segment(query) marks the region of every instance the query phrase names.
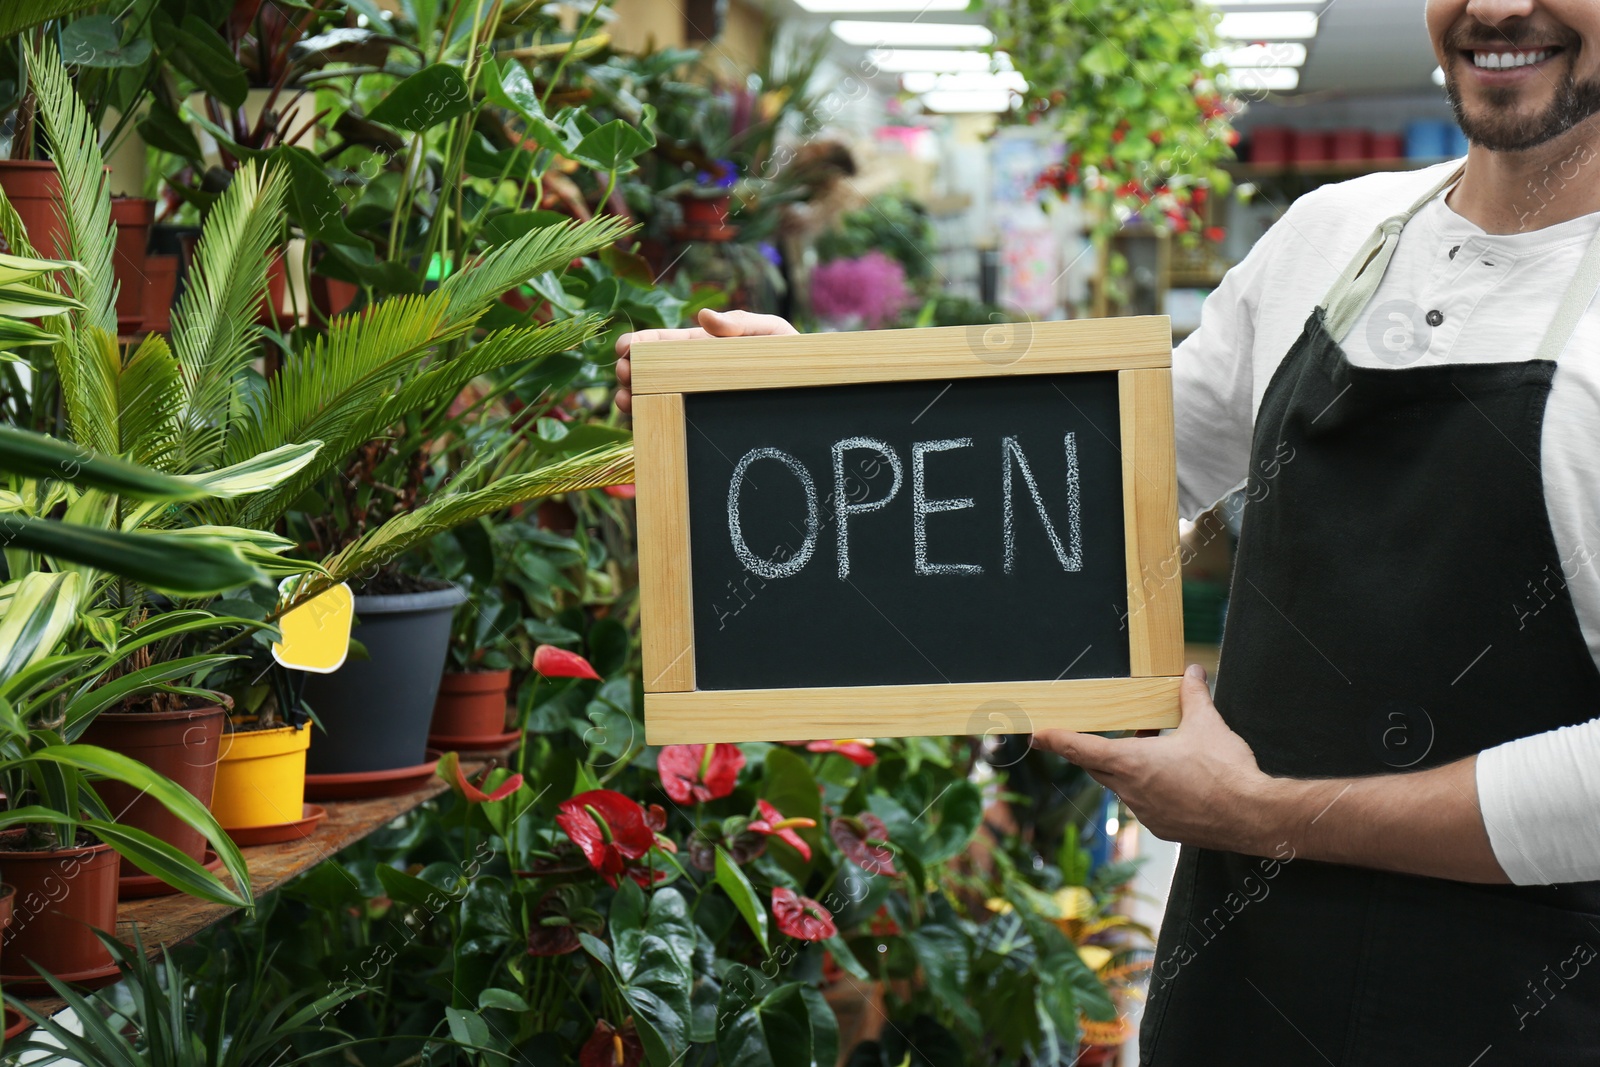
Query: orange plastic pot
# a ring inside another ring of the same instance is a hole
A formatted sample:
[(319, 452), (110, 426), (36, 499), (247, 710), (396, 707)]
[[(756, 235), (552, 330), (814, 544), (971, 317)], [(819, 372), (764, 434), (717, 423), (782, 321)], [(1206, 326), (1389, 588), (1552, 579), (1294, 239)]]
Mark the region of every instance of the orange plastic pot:
[(113, 272), (119, 287), (116, 302), (117, 325), (119, 333), (126, 334), (139, 330), (145, 317), (146, 257), (150, 228), (154, 221), (156, 204), (153, 200), (117, 197), (111, 200), (111, 215), (117, 229), (113, 255)]
[[(207, 805), (211, 804), (225, 713), (221, 707), (165, 712), (101, 713), (81, 736), (83, 743), (97, 745), (135, 759), (178, 784)], [(119, 823), (141, 829), (177, 848), (199, 863), (204, 861), (207, 842), (202, 834), (168, 811), (159, 801), (130, 785), (108, 780), (95, 786)], [(123, 877), (136, 877), (145, 873), (124, 858), (120, 869)]]
[(429, 731), (430, 736), (447, 736), (455, 738), (492, 738), (504, 733), (511, 670), (464, 672), (445, 672), (442, 677)]
[(5, 973), (0, 978), (8, 992), (28, 993), (49, 988), (29, 966), (30, 962), (67, 981), (91, 984), (111, 980), (118, 973), (113, 959), (94, 931), (115, 932), (118, 894), (119, 856), (106, 844), (47, 851), (0, 851), (0, 865), (7, 883), (15, 887), (11, 919), (3, 934)]
[(228, 830), (280, 825), (297, 821), (303, 817), (307, 749), (310, 743), (310, 727), (298, 729), (286, 726), (270, 730), (229, 732), (223, 735), (211, 807), (221, 826)]
[(62, 199), (59, 172), (55, 163), (50, 161), (0, 160), (0, 187), (18, 214), (30, 243), (40, 257), (52, 258), (67, 247), (67, 232), (57, 210)]

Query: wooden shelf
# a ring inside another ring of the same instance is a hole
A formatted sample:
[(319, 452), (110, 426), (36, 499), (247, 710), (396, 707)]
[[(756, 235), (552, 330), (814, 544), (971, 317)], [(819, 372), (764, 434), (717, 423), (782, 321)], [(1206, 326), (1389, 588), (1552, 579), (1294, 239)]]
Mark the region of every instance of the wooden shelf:
[[(310, 836), (295, 842), (248, 847), (241, 849), (250, 871), (253, 891), (258, 900), (281, 885), (448, 790), (445, 782), (432, 777), (422, 789), (402, 795), (355, 801), (324, 801), (321, 805), (328, 813)], [(130, 943), (135, 923), (152, 957), (164, 947), (185, 941), (239, 910), (181, 894), (173, 895), (121, 902), (118, 909), (117, 933)], [(66, 1006), (58, 997), (28, 998), (29, 1005), (42, 1014), (52, 1015)]]

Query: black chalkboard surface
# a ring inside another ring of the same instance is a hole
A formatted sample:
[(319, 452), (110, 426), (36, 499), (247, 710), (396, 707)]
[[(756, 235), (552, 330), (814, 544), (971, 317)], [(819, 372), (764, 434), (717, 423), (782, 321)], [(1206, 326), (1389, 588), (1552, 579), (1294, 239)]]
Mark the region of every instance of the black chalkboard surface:
[(734, 392), (699, 392), (684, 396), (696, 689), (703, 690), (1108, 678), (1129, 676), (1128, 596), (1118, 375), (1103, 372), (907, 381)]

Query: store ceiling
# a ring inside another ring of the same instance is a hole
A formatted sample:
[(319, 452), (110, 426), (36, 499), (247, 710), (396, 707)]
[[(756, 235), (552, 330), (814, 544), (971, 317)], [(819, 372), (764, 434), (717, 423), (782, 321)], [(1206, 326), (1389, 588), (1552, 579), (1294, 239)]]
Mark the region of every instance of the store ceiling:
[[(1431, 78), (1436, 62), (1423, 21), (1423, 0), (1332, 0), (1325, 9), (1301, 77), (1301, 92), (1345, 92), (1384, 93), (1434, 89)], [(772, 6), (776, 14), (824, 33), (832, 18), (935, 22), (983, 22), (981, 13), (941, 11), (920, 16), (915, 12), (821, 15), (808, 13), (792, 0), (777, 0)], [(848, 68), (855, 68), (865, 56), (865, 50), (834, 42), (835, 56)], [(1283, 7), (1307, 6), (1294, 0), (1285, 0)], [(1258, 0), (1246, 9), (1264, 8)]]

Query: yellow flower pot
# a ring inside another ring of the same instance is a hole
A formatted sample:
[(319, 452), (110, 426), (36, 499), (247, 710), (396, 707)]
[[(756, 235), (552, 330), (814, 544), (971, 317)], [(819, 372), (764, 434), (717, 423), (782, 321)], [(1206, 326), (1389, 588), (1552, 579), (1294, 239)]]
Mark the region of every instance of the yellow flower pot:
[(230, 830), (279, 825), (301, 820), (304, 801), (306, 758), (311, 732), (309, 726), (298, 729), (287, 726), (270, 730), (225, 732), (211, 808), (224, 829)]

